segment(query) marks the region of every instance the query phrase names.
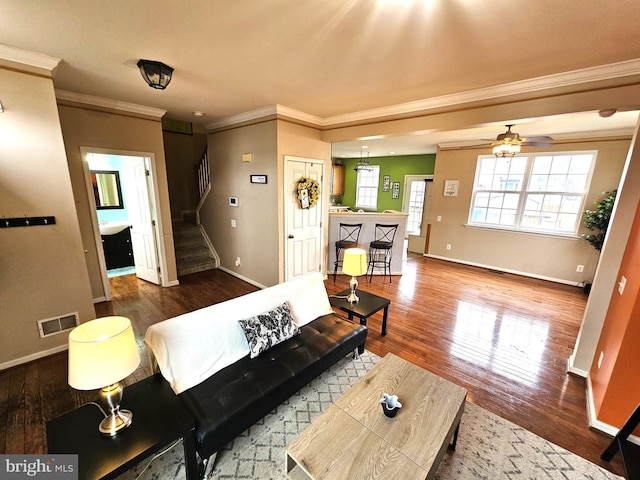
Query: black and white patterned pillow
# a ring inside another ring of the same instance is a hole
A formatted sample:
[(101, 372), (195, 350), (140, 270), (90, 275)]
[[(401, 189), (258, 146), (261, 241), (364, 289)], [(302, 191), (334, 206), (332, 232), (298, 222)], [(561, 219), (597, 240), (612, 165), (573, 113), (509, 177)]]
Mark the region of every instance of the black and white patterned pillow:
[(270, 348), (287, 339), (299, 334), (300, 332), (297, 326), (293, 321), (288, 304), (286, 302), (271, 310), (245, 320), (238, 321), (245, 335), (249, 345), (251, 358), (255, 358), (260, 354)]

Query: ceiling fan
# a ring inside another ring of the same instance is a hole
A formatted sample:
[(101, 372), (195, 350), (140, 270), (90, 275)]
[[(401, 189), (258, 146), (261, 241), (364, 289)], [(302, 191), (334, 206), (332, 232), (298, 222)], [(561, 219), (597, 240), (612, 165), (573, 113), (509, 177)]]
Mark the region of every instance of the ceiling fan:
[(511, 131), (511, 128), (515, 126), (515, 124), (504, 125), (507, 127), (507, 131), (498, 135), (495, 141), (490, 144), (493, 146), (493, 153), (498, 157), (511, 157), (520, 152), (520, 146), (550, 147), (551, 145), (552, 138), (548, 136), (522, 137), (516, 132)]

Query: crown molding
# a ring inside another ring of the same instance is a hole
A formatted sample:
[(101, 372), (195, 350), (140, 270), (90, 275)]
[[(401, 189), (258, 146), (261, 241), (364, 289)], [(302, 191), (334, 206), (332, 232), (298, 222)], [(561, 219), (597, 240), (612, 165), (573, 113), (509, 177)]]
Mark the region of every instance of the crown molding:
[(277, 104), (268, 106), (234, 115), (205, 124), (205, 128), (209, 130), (213, 130), (236, 125), (276, 115)]
[(640, 75), (640, 58), (631, 60), (538, 77), (530, 79), (414, 101), (323, 118), (308, 114), (280, 105), (273, 105), (232, 116), (205, 125), (205, 127), (212, 130), (257, 120), (270, 116), (284, 116), (322, 128), (331, 127), (352, 123), (370, 122), (383, 118), (409, 115), (430, 110), (475, 102), (501, 98), (559, 88), (568, 87), (638, 75)]
[(282, 117), (290, 118), (308, 124), (316, 126), (321, 126), (323, 121), (321, 117), (305, 113), (279, 104), (275, 104), (228, 117), (206, 124), (204, 127), (210, 130), (215, 130), (236, 125), (247, 123), (271, 117), (284, 118)]
[(166, 114), (166, 110), (130, 103), (104, 98), (59, 89), (55, 89), (56, 99), (76, 104), (82, 104), (131, 114), (140, 115), (156, 118), (161, 118)]
[(0, 44), (0, 60), (6, 61), (32, 68), (44, 70), (52, 76), (54, 71), (61, 61), (61, 59), (53, 57), (40, 53), (22, 49), (4, 44)]
[(434, 109), (474, 102), (500, 98), (558, 88), (567, 87), (631, 76), (640, 75), (640, 58), (626, 61), (555, 74), (457, 93), (357, 112), (334, 116), (323, 119), (323, 126), (328, 127), (346, 123), (359, 122), (392, 116), (403, 115)]

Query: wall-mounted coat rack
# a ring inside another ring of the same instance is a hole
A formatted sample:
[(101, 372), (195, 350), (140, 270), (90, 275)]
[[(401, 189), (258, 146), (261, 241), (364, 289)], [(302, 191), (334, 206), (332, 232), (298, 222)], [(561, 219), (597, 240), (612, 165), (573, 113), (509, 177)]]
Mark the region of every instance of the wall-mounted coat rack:
[(6, 218), (0, 218), (0, 228), (24, 227), (37, 226), (48, 225), (52, 225), (56, 223), (54, 216), (41, 216), (39, 217), (28, 217)]

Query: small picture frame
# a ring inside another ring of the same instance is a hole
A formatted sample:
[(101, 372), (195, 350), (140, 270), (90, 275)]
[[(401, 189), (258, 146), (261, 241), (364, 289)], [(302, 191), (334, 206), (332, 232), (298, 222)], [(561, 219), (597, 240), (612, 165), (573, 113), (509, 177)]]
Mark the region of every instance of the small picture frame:
[(400, 182), (393, 182), (392, 191), (392, 197), (393, 199), (397, 199), (399, 198), (400, 188)]
[(391, 179), (390, 175), (384, 175), (383, 178), (383, 184), (382, 191), (385, 192), (389, 192), (390, 189)]
[(454, 197), (458, 195), (459, 180), (445, 180), (444, 187), (444, 191), (443, 195), (446, 196)]
[(229, 199), (229, 205), (233, 207), (238, 207), (239, 203), (239, 201), (238, 197), (232, 196), (230, 196)]
[(268, 183), (268, 179), (267, 175), (250, 175), (250, 183), (255, 184), (266, 184)]

